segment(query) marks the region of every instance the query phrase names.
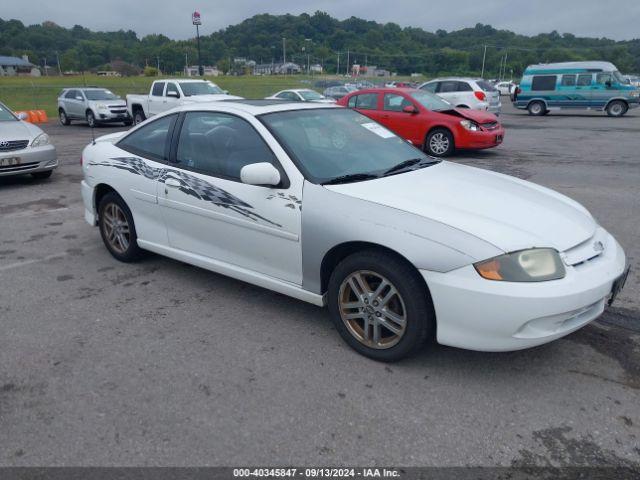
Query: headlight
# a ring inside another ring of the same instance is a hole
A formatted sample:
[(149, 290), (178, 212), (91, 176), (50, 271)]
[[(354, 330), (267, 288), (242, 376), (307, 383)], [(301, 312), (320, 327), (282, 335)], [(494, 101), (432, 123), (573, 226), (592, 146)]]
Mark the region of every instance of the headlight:
[(478, 124), (470, 120), (466, 119), (461, 121), (460, 120), (460, 124), (466, 129), (470, 131), (480, 131), (480, 128)]
[(42, 133), (35, 138), (31, 144), (32, 147), (39, 147), (44, 146), (50, 144), (50, 140), (49, 136), (45, 133)]
[(98, 110), (103, 110), (107, 109), (107, 106), (104, 104), (97, 104), (96, 106)]
[(564, 266), (557, 251), (549, 248), (538, 248), (513, 252), (474, 264), (476, 270), (484, 279), (512, 282), (539, 282), (560, 279), (564, 277), (566, 273)]

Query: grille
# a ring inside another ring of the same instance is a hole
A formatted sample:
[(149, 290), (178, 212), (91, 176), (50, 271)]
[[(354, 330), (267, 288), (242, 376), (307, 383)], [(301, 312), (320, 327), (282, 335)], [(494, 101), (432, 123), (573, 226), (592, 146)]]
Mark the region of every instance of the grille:
[(110, 111), (111, 113), (118, 114), (122, 114), (126, 113), (127, 110), (125, 109), (113, 109), (113, 107)]
[(498, 125), (498, 123), (496, 122), (488, 122), (486, 123), (482, 123), (481, 125), (484, 129), (491, 130), (496, 129)]
[(0, 152), (5, 152), (19, 150), (23, 149), (27, 147), (29, 142), (28, 140), (13, 140), (11, 141), (0, 141)]

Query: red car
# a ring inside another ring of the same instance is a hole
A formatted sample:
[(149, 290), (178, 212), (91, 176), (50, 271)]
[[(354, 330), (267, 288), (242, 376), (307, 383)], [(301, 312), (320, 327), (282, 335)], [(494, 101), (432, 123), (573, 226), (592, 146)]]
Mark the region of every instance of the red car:
[(457, 149), (482, 149), (494, 147), (502, 143), (504, 136), (504, 129), (494, 114), (476, 110), (456, 108), (441, 98), (429, 92), (422, 90), (402, 88), (376, 88), (353, 92), (339, 100), (337, 104), (354, 109), (383, 125), (432, 156), (441, 157), (449, 156)]

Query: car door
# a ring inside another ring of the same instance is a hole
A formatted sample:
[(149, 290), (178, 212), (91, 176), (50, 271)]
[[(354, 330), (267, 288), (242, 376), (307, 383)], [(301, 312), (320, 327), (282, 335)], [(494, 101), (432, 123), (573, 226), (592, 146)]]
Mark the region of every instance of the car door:
[(456, 106), (462, 103), (460, 98), (461, 92), (459, 92), (458, 81), (440, 81), (438, 87), (437, 94), (454, 105)]
[(79, 90), (69, 90), (65, 96), (65, 105), (67, 113), (70, 118), (84, 118), (84, 98), (82, 94)]
[(597, 108), (604, 108), (608, 102), (610, 98), (618, 96), (624, 96), (624, 92), (619, 89), (620, 86), (611, 72), (603, 72), (601, 73), (597, 73), (595, 77), (595, 83), (592, 85), (590, 105)]
[(348, 103), (348, 107), (355, 109), (364, 115), (377, 121), (381, 122), (381, 112), (379, 106), (379, 93), (364, 93), (350, 97)]
[(164, 101), (161, 107), (162, 111), (166, 111), (179, 105), (180, 101), (181, 94), (179, 89), (175, 82), (167, 82), (164, 97)]
[(593, 73), (585, 73), (583, 74), (578, 74), (576, 83), (575, 92), (576, 92), (575, 97), (576, 99), (574, 103), (575, 106), (586, 107), (592, 106), (591, 105), (593, 94), (592, 95), (593, 81)]
[[(159, 202), (166, 225), (171, 248), (225, 264), (234, 268), (255, 272), (299, 285), (302, 283), (302, 263), (300, 246), (302, 181), (290, 182), (284, 173), (278, 159), (264, 140), (263, 135), (270, 135), (262, 124), (226, 113), (206, 111), (185, 113), (175, 147), (174, 168), (159, 180)], [(269, 161), (280, 170), (284, 181), (276, 188), (244, 184), (240, 180), (240, 170), (244, 165)]]
[(381, 117), (380, 123), (381, 123), (401, 137), (416, 145), (420, 145), (423, 143), (422, 132), (424, 129), (422, 125), (423, 121), (419, 113), (409, 113), (403, 111), (404, 107), (413, 106), (419, 112), (419, 109), (409, 97), (399, 93), (385, 93), (383, 97)]
[(124, 198), (132, 213), (139, 239), (166, 246), (168, 243), (165, 224), (158, 206), (158, 179), (166, 174), (170, 148), (170, 138), (178, 116), (174, 114), (152, 120), (133, 131), (112, 147), (112, 153), (105, 159), (99, 162), (99, 166), (112, 168), (109, 174), (110, 182)]
[(151, 93), (148, 98), (148, 111), (149, 115), (156, 115), (164, 110), (163, 106), (165, 102), (164, 92), (165, 88), (165, 82), (155, 82), (152, 88)]

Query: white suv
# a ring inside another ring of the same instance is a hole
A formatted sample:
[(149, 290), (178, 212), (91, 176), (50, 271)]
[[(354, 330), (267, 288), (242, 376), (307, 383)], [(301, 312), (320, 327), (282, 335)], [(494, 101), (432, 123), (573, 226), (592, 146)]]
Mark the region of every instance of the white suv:
[(497, 115), (501, 114), (501, 109), (500, 92), (486, 80), (479, 79), (452, 77), (448, 78), (435, 79), (424, 83), (418, 87), (420, 88), (435, 93), (454, 105), (459, 108), (467, 108), (488, 111)]

